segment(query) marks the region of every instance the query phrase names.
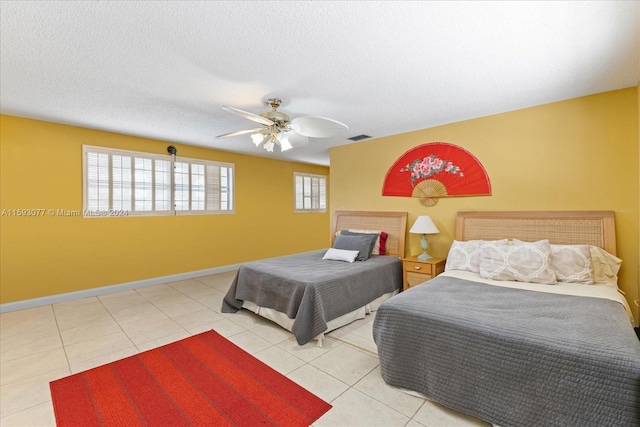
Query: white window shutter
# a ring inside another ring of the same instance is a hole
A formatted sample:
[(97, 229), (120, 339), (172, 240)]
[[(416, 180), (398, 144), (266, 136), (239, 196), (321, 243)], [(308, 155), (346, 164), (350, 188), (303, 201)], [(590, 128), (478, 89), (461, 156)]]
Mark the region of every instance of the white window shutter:
[(171, 162), (167, 160), (157, 159), (155, 161), (155, 204), (154, 208), (156, 212), (169, 212), (173, 210), (171, 203), (171, 194), (172, 190), (171, 185)]
[(294, 212), (326, 212), (326, 176), (301, 173), (294, 172)]
[[(156, 215), (233, 213), (233, 164), (185, 158), (176, 159), (170, 156), (111, 149), (83, 145), (83, 207), (87, 216), (110, 216), (110, 212), (122, 212), (127, 215)], [(87, 211), (102, 211), (108, 213), (99, 215), (87, 214)]]
[(110, 207), (110, 192), (109, 154), (100, 152), (86, 152), (87, 172), (87, 182), (86, 186), (87, 196), (87, 201), (85, 209), (96, 210), (108, 210)]
[(175, 182), (175, 187), (174, 191), (175, 197), (175, 211), (189, 211), (189, 164), (185, 162), (175, 162), (174, 170)]
[(206, 192), (205, 196), (206, 204), (206, 210), (211, 211), (216, 211), (220, 210), (220, 183), (221, 179), (220, 174), (220, 167), (215, 165), (207, 165), (206, 170)]

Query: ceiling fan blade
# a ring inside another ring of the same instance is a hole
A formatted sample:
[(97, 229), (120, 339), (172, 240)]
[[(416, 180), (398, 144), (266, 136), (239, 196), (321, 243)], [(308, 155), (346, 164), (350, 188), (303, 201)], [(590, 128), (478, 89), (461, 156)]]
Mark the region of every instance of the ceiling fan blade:
[(232, 107), (222, 106), (223, 110), (227, 111), (253, 121), (261, 124), (265, 126), (273, 126), (274, 122), (264, 117)]
[(265, 131), (265, 132), (269, 130), (268, 128), (264, 127), (262, 128), (258, 128), (233, 132), (216, 136), (216, 138), (220, 138), (236, 136), (245, 134), (258, 132)]
[(308, 137), (322, 138), (331, 137), (349, 129), (347, 125), (332, 119), (314, 116), (307, 116), (295, 118), (291, 121), (291, 128), (301, 135)]

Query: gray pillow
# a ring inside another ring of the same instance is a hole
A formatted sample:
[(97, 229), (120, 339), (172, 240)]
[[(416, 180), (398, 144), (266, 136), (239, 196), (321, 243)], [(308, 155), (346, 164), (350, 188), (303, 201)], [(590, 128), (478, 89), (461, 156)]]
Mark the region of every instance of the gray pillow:
[(373, 253), (376, 246), (377, 241), (379, 237), (379, 233), (370, 233), (356, 232), (345, 230), (341, 230), (339, 235), (356, 236), (364, 236), (372, 238), (372, 245), (369, 251), (368, 252), (369, 256), (367, 258), (371, 256)]
[(366, 260), (370, 257), (378, 235), (365, 236), (367, 235), (361, 235), (353, 236), (340, 234), (336, 237), (333, 248), (337, 249), (352, 250), (358, 250), (359, 252), (356, 261), (362, 261)]

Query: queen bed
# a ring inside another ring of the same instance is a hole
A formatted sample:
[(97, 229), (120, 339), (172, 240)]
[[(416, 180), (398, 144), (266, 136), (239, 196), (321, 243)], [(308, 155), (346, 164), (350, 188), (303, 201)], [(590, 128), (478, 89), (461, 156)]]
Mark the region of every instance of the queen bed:
[[(402, 285), (402, 268), (401, 259), (404, 255), (404, 242), (407, 212), (336, 211), (334, 217), (331, 234), (332, 248), (290, 255), (242, 264), (239, 269), (223, 301), (222, 312), (232, 313), (244, 308), (277, 323), (294, 334), (299, 344), (304, 345), (315, 338), (321, 347), (324, 334), (359, 319), (376, 310), (382, 302), (397, 294)], [(340, 242), (359, 240), (362, 234), (370, 235), (378, 233), (375, 245), (369, 248), (371, 256), (362, 261), (346, 262), (330, 258), (329, 254), (349, 252), (335, 247)]]
[(616, 283), (620, 260), (616, 257), (614, 215), (608, 212), (462, 212), (458, 214), (456, 238), (449, 253), (445, 272), (432, 280), (411, 288), (381, 305), (374, 320), (373, 333), (378, 350), (383, 378), (389, 385), (420, 394), (444, 405), (500, 426), (640, 426), (640, 344), (634, 332), (630, 310)]

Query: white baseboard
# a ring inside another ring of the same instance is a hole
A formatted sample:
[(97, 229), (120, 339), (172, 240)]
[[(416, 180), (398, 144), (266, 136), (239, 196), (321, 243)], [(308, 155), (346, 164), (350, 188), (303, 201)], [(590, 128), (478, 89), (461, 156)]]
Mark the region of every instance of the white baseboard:
[(0, 313), (2, 313), (52, 304), (66, 302), (82, 298), (92, 297), (102, 295), (149, 286), (210, 275), (237, 270), (241, 264), (232, 265), (165, 276), (101, 287), (43, 297), (0, 304)]

